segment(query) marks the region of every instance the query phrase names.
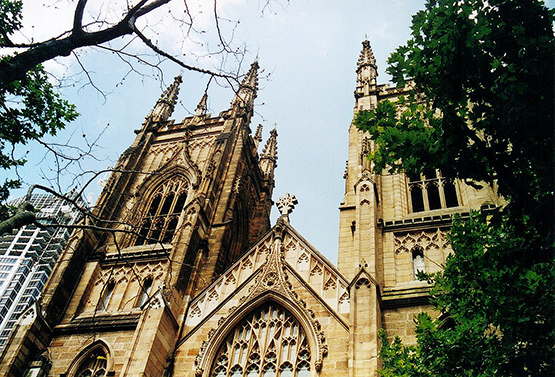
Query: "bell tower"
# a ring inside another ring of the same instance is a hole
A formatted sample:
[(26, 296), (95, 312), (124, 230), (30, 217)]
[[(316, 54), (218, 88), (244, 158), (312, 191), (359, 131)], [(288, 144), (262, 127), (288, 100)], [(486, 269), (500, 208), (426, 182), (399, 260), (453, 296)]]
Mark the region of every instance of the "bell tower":
[(261, 127), (252, 137), (250, 126), (258, 85), (258, 63), (254, 62), (243, 78), (229, 108), (213, 116), (207, 112), (207, 95), (203, 96), (193, 115), (180, 121), (170, 119), (177, 100), (182, 79), (179, 75), (159, 98), (141, 126), (133, 143), (120, 157), (104, 188), (89, 222), (83, 229), (74, 233), (47, 283), (41, 300), (24, 315), (1, 356), (0, 376), (22, 376), (35, 363), (47, 358), (43, 369), (55, 376), (97, 375), (162, 376), (172, 359), (190, 300), (232, 264), (257, 240), (269, 230), (275, 167), (277, 163), (277, 131), (272, 131), (262, 154), (258, 154), (258, 145), (261, 140)]
[[(451, 250), (446, 235), (454, 216), (467, 216), (470, 210), (502, 204), (489, 185), (477, 191), (459, 180), (447, 178), (438, 169), (430, 169), (412, 178), (402, 172), (392, 173), (385, 170), (378, 174), (374, 173), (372, 163), (366, 156), (377, 148), (369, 133), (358, 129), (352, 121), (349, 128), (348, 158), (345, 173), (345, 190), (344, 199), (340, 206), (340, 227), (338, 257), (338, 269), (350, 282), (351, 321), (349, 351), (350, 362), (349, 376), (368, 376), (378, 369), (379, 332), (382, 328), (390, 338), (398, 334), (406, 344), (414, 343), (416, 339), (413, 317), (420, 312), (431, 309), (428, 292), (431, 286), (426, 282), (418, 280), (418, 271), (433, 273), (440, 270)], [(397, 102), (400, 96), (407, 95), (416, 89), (411, 81), (404, 87), (393, 87), (388, 84), (377, 84), (377, 65), (369, 41), (365, 40), (357, 63), (354, 118), (359, 111), (372, 110), (382, 101)]]

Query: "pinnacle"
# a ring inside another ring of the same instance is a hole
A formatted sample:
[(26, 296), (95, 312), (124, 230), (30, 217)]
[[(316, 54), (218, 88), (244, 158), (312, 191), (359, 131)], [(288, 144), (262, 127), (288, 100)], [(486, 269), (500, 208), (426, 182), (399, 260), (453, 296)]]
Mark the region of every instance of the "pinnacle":
[(267, 141), (265, 145), (262, 153), (262, 157), (271, 158), (277, 158), (277, 132), (276, 128), (275, 128), (270, 131), (270, 136)]
[(202, 97), (199, 103), (196, 108), (195, 112), (195, 116), (201, 116), (207, 113), (207, 100), (208, 96), (206, 92)]
[(258, 85), (258, 71), (259, 65), (257, 61), (253, 61), (249, 70), (243, 79), (241, 83), (238, 91), (233, 101), (232, 102), (232, 106), (244, 106), (252, 110), (254, 102), (254, 100), (256, 97)]
[(241, 88), (246, 87), (256, 90), (258, 81), (258, 76), (257, 72), (259, 68), (259, 65), (257, 61), (254, 61), (251, 65), (251, 67), (243, 80), (241, 84)]
[(370, 65), (375, 67), (376, 65), (376, 60), (373, 53), (369, 40), (364, 40), (362, 43), (363, 47), (357, 65), (357, 70), (361, 69), (364, 66)]
[(157, 101), (154, 107), (150, 113), (146, 118), (155, 121), (167, 121), (168, 117), (172, 114), (178, 97), (179, 91), (179, 87), (182, 82), (182, 76), (178, 74), (174, 79), (173, 83), (168, 86), (164, 91), (161, 96)]

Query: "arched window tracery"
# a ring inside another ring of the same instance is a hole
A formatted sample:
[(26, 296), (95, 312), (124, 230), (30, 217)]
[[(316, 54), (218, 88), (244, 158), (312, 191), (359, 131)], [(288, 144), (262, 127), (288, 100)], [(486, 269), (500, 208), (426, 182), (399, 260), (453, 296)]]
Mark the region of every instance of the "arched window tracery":
[(306, 334), (299, 322), (285, 309), (274, 303), (268, 303), (263, 306), (248, 316), (233, 329), (220, 347), (212, 366), (210, 377), (308, 377), (310, 372), (311, 353)]
[(77, 377), (102, 377), (106, 376), (107, 372), (107, 364), (108, 358), (106, 353), (102, 347), (97, 347), (92, 350), (85, 356), (81, 362), (74, 376)]
[(187, 200), (188, 184), (186, 180), (180, 177), (174, 177), (160, 186), (153, 195), (145, 215), (140, 222), (140, 226), (139, 235), (135, 241), (135, 245), (153, 244), (158, 242), (167, 243), (171, 242), (177, 228), (179, 218)]

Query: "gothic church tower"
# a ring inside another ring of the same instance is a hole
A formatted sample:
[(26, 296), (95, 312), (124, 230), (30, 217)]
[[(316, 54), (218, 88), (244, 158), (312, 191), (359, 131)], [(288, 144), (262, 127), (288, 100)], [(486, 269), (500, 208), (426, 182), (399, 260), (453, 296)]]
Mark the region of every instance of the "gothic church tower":
[(181, 82), (180, 76), (166, 89), (139, 129), (134, 142), (121, 156), (97, 203), (89, 228), (73, 234), (43, 293), (42, 300), (27, 311), (8, 343), (1, 357), (0, 376), (22, 376), (30, 364), (52, 376), (110, 375), (141, 376), (162, 376), (173, 353), (189, 300), (216, 278), (268, 230), (277, 155), (277, 133), (273, 130), (260, 157), (257, 151), (261, 130), (252, 138), (249, 125), (257, 92), (257, 62), (250, 67), (228, 109), (215, 116), (207, 114), (205, 94), (193, 115), (179, 122), (170, 119), (176, 103)]
[[(355, 288), (350, 290), (351, 314), (350, 354), (353, 376), (373, 375), (379, 366), (378, 355), (379, 346), (378, 332), (383, 327), (388, 336), (399, 335), (408, 345), (415, 342), (413, 316), (422, 311), (429, 311), (428, 296), (429, 284), (416, 279), (417, 271), (433, 272), (438, 271), (451, 251), (446, 236), (454, 215), (463, 215), (471, 210), (500, 204), (500, 200), (489, 185), (479, 191), (459, 181), (446, 178), (437, 170), (425, 172), (417, 177), (410, 177), (403, 174), (373, 173), (372, 164), (366, 156), (376, 148), (369, 134), (360, 130), (352, 122), (349, 128), (349, 144), (347, 165), (345, 173), (345, 191), (344, 200), (340, 205), (340, 226), (338, 260), (338, 268)], [(410, 83), (404, 88), (391, 87), (387, 84), (377, 84), (377, 65), (369, 41), (362, 42), (363, 47), (357, 65), (357, 74), (354, 115), (360, 110), (373, 110), (381, 101), (388, 100), (395, 102), (400, 95), (408, 94), (412, 87)]]

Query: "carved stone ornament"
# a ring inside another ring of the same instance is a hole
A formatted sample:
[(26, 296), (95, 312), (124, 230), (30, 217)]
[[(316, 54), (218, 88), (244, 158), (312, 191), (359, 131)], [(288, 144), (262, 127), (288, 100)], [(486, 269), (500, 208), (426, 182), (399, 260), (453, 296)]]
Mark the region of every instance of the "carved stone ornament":
[(184, 167), (189, 173), (188, 177), (193, 187), (195, 188), (199, 186), (202, 174), (199, 168), (196, 163), (192, 160), (189, 151), (188, 143), (184, 142), (180, 143), (180, 147), (172, 153), (172, 156), (168, 160), (170, 161), (160, 170), (164, 171), (173, 166), (180, 166)]
[(364, 181), (373, 183), (374, 185), (375, 183), (375, 176), (367, 169), (365, 169), (360, 175), (360, 177), (358, 181), (357, 180), (357, 185)]
[(166, 289), (164, 284), (162, 284), (162, 285), (155, 294), (151, 297), (149, 301), (147, 301), (146, 305), (148, 305), (148, 308), (154, 310), (169, 306), (168, 302), (170, 298), (169, 295), (172, 295), (171, 294), (168, 289)]
[(276, 203), (277, 206), (282, 216), (286, 216), (292, 212), (296, 204), (298, 204), (298, 200), (296, 199), (295, 195), (291, 195), (287, 192), (284, 197), (279, 198), (279, 199)]
[(19, 319), (19, 325), (24, 326), (32, 324), (35, 319), (37, 316), (37, 309), (36, 304), (32, 304), (21, 316)]
[(420, 247), (425, 251), (432, 249), (443, 249), (448, 246), (448, 241), (444, 233), (439, 229), (422, 230), (422, 231), (400, 234), (395, 234), (394, 243), (395, 253), (404, 252), (411, 252), (416, 246)]
[[(318, 320), (316, 319), (313, 311), (307, 308), (306, 302), (300, 298), (298, 294), (293, 290), (286, 269), (287, 264), (284, 256), (283, 233), (285, 230), (285, 225), (274, 227), (274, 239), (261, 271), (256, 277), (247, 294), (239, 299), (239, 306), (234, 306), (230, 308), (227, 316), (221, 317), (218, 321), (218, 329), (222, 328), (229, 318), (233, 317), (235, 313), (246, 305), (269, 292), (275, 292), (282, 296), (286, 297), (290, 302), (294, 303), (296, 308), (304, 313), (312, 331), (307, 331), (307, 334), (312, 333), (315, 341), (316, 349), (314, 350), (315, 360), (314, 366), (318, 372), (322, 369), (323, 359), (328, 354), (328, 348), (325, 335)], [(204, 372), (204, 368), (209, 367), (210, 363), (206, 358), (206, 353), (208, 346), (214, 342), (214, 336), (218, 331), (215, 329), (211, 329), (205, 342), (203, 342), (198, 354), (195, 359), (195, 368), (197, 377), (203, 376)]]

